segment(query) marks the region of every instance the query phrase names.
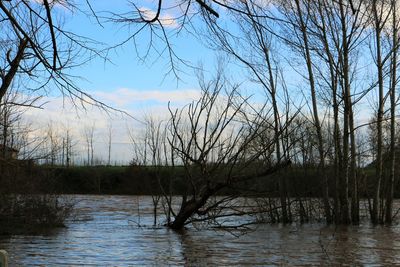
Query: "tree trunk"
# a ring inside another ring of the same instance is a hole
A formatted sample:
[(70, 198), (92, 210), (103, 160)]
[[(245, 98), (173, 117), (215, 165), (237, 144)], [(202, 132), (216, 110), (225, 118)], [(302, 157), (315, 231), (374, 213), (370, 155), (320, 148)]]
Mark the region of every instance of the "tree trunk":
[(344, 224), (350, 224), (349, 209), (348, 197), (349, 157), (349, 121), (351, 100), (350, 89), (349, 64), (349, 49), (347, 41), (347, 22), (345, 13), (344, 8), (344, 4), (342, 0), (340, 0), (339, 5), (341, 22), (342, 50), (342, 60), (343, 68), (342, 66), (343, 86), (344, 109), (343, 132), (343, 164), (342, 173), (340, 179), (340, 193), (339, 191), (340, 199), (340, 208), (341, 218), (340, 222)]
[(355, 139), (354, 120), (352, 106), (350, 106), (349, 120), (350, 132), (350, 138), (351, 142), (350, 153), (351, 160), (350, 161), (350, 168), (351, 190), (351, 219), (353, 224), (358, 224), (359, 222), (359, 205), (358, 188), (358, 184), (356, 168), (356, 143)]
[(397, 69), (398, 33), (396, 13), (396, 0), (392, 0), (391, 4), (392, 6), (392, 48), (391, 77), (390, 97), (391, 105), (390, 112), (391, 116), (390, 123), (390, 170), (388, 185), (386, 201), (385, 223), (392, 223), (393, 203), (393, 196), (395, 175), (396, 163), (396, 141), (395, 143), (396, 135), (395, 136), (396, 128), (396, 122), (395, 118), (396, 104), (396, 85), (397, 75), (396, 71)]
[(337, 97), (338, 80), (337, 78), (338, 74), (335, 65), (335, 61), (332, 54), (328, 41), (327, 30), (325, 18), (325, 14), (323, 11), (324, 7), (322, 2), (318, 2), (317, 5), (319, 13), (321, 20), (321, 32), (322, 42), (327, 56), (330, 76), (330, 86), (332, 93), (332, 101), (334, 121), (333, 137), (334, 147), (334, 195), (334, 205), (333, 209), (335, 222), (339, 222), (340, 220), (339, 216), (340, 212), (339, 203), (339, 177), (342, 164), (342, 159), (341, 154), (342, 154), (340, 141), (341, 137), (339, 123), (339, 105)]
[(205, 205), (210, 196), (211, 196), (218, 190), (214, 189), (207, 188), (204, 193), (200, 198), (196, 199), (194, 197), (188, 201), (184, 200), (182, 203), (180, 210), (172, 223), (169, 224), (170, 229), (179, 230), (183, 228), (190, 217), (196, 213), (199, 209)]
[(324, 144), (322, 133), (321, 124), (319, 118), (317, 102), (316, 94), (316, 90), (312, 65), (312, 61), (310, 53), (306, 26), (304, 22), (302, 12), (300, 6), (299, 0), (295, 0), (298, 14), (299, 18), (301, 31), (304, 44), (304, 49), (305, 57), (308, 73), (308, 79), (309, 79), (311, 95), (313, 111), (314, 125), (316, 130), (318, 142), (319, 162), (318, 173), (321, 178), (322, 175), (322, 183), (323, 197), (325, 216), (327, 222), (330, 223), (332, 220), (330, 207), (329, 200), (328, 177), (326, 173), (325, 167)]
[[(268, 69), (269, 83), (270, 88), (269, 89), (272, 101), (274, 116), (274, 137), (276, 144), (277, 165), (281, 160), (280, 134), (280, 122), (279, 111), (276, 96), (276, 88), (275, 79), (273, 73), (273, 69), (271, 63), (270, 54), (268, 48), (263, 45), (264, 55)], [(288, 214), (287, 199), (287, 188), (285, 178), (280, 176), (279, 178), (279, 190), (280, 198), (282, 213), (282, 223), (286, 223), (290, 222)]]
[(193, 196), (189, 201), (187, 201), (185, 195), (182, 199), (181, 207), (178, 213), (175, 217), (173, 222), (168, 225), (171, 229), (178, 230), (182, 229), (185, 225), (190, 217), (196, 213), (204, 215), (207, 213), (204, 211), (199, 212), (200, 209), (204, 207), (210, 197), (213, 196), (222, 189), (232, 184), (242, 181), (248, 181), (256, 178), (270, 175), (277, 172), (278, 170), (291, 164), (292, 162), (288, 161), (283, 163), (275, 165), (275, 166), (264, 171), (258, 174), (242, 177), (232, 177), (227, 181), (222, 183), (218, 183), (213, 186), (209, 184), (205, 185), (200, 191), (197, 197)]
[[(20, 63), (24, 56), (24, 52), (28, 44), (28, 42), (26, 38), (25, 39), (21, 39), (18, 48), (17, 53), (12, 61), (9, 63), (10, 67), (8, 71), (1, 80), (0, 91), (0, 101), (1, 101), (9, 88), (14, 78), (18, 71), (20, 64)], [(10, 50), (7, 54), (7, 58), (9, 55)]]
[(381, 186), (382, 178), (383, 162), (383, 158), (382, 147), (383, 149), (382, 132), (383, 108), (384, 108), (383, 81), (383, 70), (381, 52), (381, 25), (379, 21), (376, 0), (374, 0), (372, 6), (375, 23), (375, 31), (376, 53), (376, 62), (378, 74), (378, 101), (377, 124), (377, 152), (376, 165), (375, 190), (373, 196), (373, 207), (371, 217), (371, 221), (375, 224), (379, 223), (379, 218), (380, 212), (379, 206)]

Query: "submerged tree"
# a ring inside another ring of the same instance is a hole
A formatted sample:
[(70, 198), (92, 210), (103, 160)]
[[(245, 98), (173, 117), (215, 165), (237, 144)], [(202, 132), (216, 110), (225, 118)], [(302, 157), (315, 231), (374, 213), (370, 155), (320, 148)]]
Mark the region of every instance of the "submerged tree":
[[(254, 213), (254, 210), (238, 210), (227, 204), (241, 195), (240, 187), (271, 175), (289, 164), (289, 160), (281, 159), (263, 161), (262, 156), (276, 144), (276, 136), (262, 146), (250, 149), (254, 141), (270, 128), (270, 123), (273, 113), (266, 103), (259, 108), (252, 106), (249, 99), (242, 96), (237, 85), (230, 86), (219, 72), (217, 77), (208, 83), (201, 81), (202, 94), (200, 99), (181, 109), (170, 110), (171, 115), (168, 138), (175, 164), (181, 165), (183, 169), (182, 178), (186, 188), (181, 201), (178, 211), (174, 210), (173, 205), (169, 206), (170, 213), (173, 217), (168, 226), (174, 229), (181, 229), (185, 224), (201, 221), (212, 221), (217, 222), (219, 217), (249, 214)], [(226, 197), (214, 198), (218, 195), (224, 194), (228, 189), (237, 193), (229, 193)], [(281, 135), (287, 125), (282, 125)]]

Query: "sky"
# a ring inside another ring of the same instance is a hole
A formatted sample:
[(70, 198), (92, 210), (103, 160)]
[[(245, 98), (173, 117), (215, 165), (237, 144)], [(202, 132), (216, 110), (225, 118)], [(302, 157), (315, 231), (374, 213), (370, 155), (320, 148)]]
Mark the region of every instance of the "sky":
[[(149, 34), (148, 31), (144, 31), (138, 36), (136, 44), (131, 41), (117, 48), (112, 50), (108, 54), (108, 59), (112, 62), (106, 62), (102, 59), (98, 58), (90, 62), (78, 70), (77, 73), (82, 72), (89, 82), (83, 84), (88, 91), (97, 90), (106, 91), (121, 88), (130, 88), (138, 90), (148, 90), (151, 88), (159, 90), (168, 90), (190, 88), (197, 86), (196, 80), (190, 77), (193, 76), (190, 70), (186, 70), (182, 67), (187, 73), (180, 73), (182, 80), (178, 83), (173, 75), (165, 76), (168, 71), (169, 60), (166, 53), (160, 58), (155, 58), (153, 53), (143, 61), (137, 57), (143, 55), (147, 48)], [(135, 31), (116, 23), (102, 23), (103, 27), (97, 24), (95, 18), (89, 18), (78, 11), (68, 15), (65, 27), (76, 33), (93, 39), (105, 43), (104, 48), (116, 45), (129, 37), (129, 33)], [(190, 35), (183, 32), (178, 38), (171, 36), (171, 41), (176, 52), (179, 56), (195, 65), (200, 61), (207, 62), (214, 56), (212, 51), (208, 50)], [(127, 0), (101, 0), (97, 1), (91, 1), (93, 8), (99, 16), (109, 16), (103, 11), (106, 10), (112, 12), (132, 10), (132, 7), (126, 6)], [(158, 41), (152, 43), (162, 50)], [(140, 51), (138, 56), (136, 50)], [(87, 8), (84, 4), (82, 8)], [(167, 26), (167, 30), (171, 28)]]
[[(114, 108), (127, 112), (129, 116), (116, 112), (105, 112), (93, 107), (88, 106), (84, 109), (75, 109), (68, 100), (63, 98), (57, 90), (42, 98), (42, 102), (46, 102), (43, 109), (34, 109), (26, 111), (24, 117), (36, 126), (34, 130), (34, 135), (42, 135), (46, 127), (50, 124), (55, 125), (62, 132), (69, 128), (75, 140), (75, 161), (79, 164), (86, 159), (85, 128), (95, 127), (95, 157), (103, 162), (107, 159), (108, 127), (112, 124), (112, 163), (119, 164), (128, 164), (132, 159), (132, 149), (129, 131), (133, 131), (140, 136), (143, 126), (140, 122), (144, 116), (153, 116), (160, 119), (166, 119), (168, 114), (167, 104), (170, 100), (172, 106), (180, 107), (196, 99), (200, 96), (199, 88), (194, 69), (179, 64), (179, 78), (168, 72), (170, 60), (165, 56), (156, 59), (153, 52), (146, 60), (141, 60), (142, 52), (137, 53), (136, 48), (143, 52), (148, 43), (148, 35), (146, 31), (137, 38), (137, 43), (130, 42), (111, 50), (107, 54), (107, 62), (102, 58), (98, 57), (81, 66), (73, 69), (69, 74), (81, 77), (74, 80), (78, 87), (98, 100)], [(118, 24), (108, 23), (98, 24), (95, 18), (86, 15), (79, 11), (70, 12), (62, 7), (57, 7), (56, 13), (63, 19), (64, 29), (100, 42), (94, 47), (99, 50), (116, 45), (129, 36), (129, 29)], [(178, 56), (196, 66), (202, 64), (206, 70), (210, 70), (217, 58), (216, 54), (203, 45), (190, 34), (183, 32), (177, 37), (171, 36), (174, 49)], [(125, 0), (98, 0), (91, 2), (92, 8), (99, 17), (106, 16), (106, 12), (125, 12), (130, 9), (127, 5)], [(76, 1), (77, 7), (90, 13), (84, 1)], [(143, 0), (143, 6), (149, 5), (149, 1)], [(166, 28), (171, 29), (177, 26), (172, 24)]]

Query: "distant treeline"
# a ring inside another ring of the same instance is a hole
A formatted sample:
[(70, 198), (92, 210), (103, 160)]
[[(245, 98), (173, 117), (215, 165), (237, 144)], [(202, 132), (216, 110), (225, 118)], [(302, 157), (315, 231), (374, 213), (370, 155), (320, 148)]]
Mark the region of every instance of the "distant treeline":
[[(183, 167), (174, 167), (130, 166), (86, 166), (72, 167), (36, 166), (35, 174), (41, 176), (41, 179), (35, 179), (42, 184), (41, 186), (42, 190), (64, 194), (112, 194), (135, 195), (160, 195), (164, 193), (175, 195), (183, 195), (186, 189), (186, 184), (184, 180), (184, 172)], [(322, 197), (322, 189), (316, 166), (295, 166), (293, 165), (282, 170), (275, 174), (258, 180), (240, 184), (220, 192), (222, 194), (246, 193), (248, 195), (278, 197), (279, 191), (278, 177), (283, 177), (288, 187), (289, 194), (293, 197)], [(371, 197), (374, 188), (367, 188), (368, 182), (374, 178), (374, 167), (370, 166), (361, 170), (359, 174), (359, 185), (361, 196), (364, 198)], [(398, 182), (395, 187), (395, 197), (400, 198), (400, 186)], [(170, 192), (162, 192), (160, 184), (165, 191), (166, 188)]]

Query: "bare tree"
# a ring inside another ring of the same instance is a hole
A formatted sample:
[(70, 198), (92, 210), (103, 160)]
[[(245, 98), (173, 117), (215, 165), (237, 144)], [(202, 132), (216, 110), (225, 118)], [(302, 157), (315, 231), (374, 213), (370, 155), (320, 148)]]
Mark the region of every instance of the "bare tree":
[[(152, 175), (152, 184), (153, 190), (157, 188), (163, 188), (161, 181), (161, 173), (164, 166), (164, 158), (163, 148), (164, 150), (163, 142), (165, 142), (165, 132), (166, 130), (163, 121), (157, 121), (151, 117), (145, 118), (146, 126), (146, 137), (145, 144), (150, 154), (150, 165), (152, 169), (151, 173)], [(158, 193), (152, 195), (153, 205), (154, 225), (158, 224), (157, 223), (157, 211), (160, 199), (161, 199), (162, 195)], [(165, 192), (163, 192), (164, 196), (166, 196)]]
[(0, 26), (1, 30), (0, 37), (0, 99), (4, 96), (6, 91), (10, 89), (13, 82), (18, 81), (20, 88), (40, 96), (46, 92), (58, 90), (62, 95), (70, 98), (74, 104), (93, 104), (103, 108), (108, 107), (103, 102), (97, 101), (87, 93), (80, 89), (75, 83), (77, 77), (69, 75), (69, 70), (82, 64), (96, 56), (103, 57), (99, 51), (100, 43), (64, 29), (62, 22), (63, 12), (58, 12), (60, 8), (70, 11), (82, 12), (70, 1), (46, 1), (0, 1)]
[(57, 157), (61, 151), (62, 149), (62, 141), (60, 142), (58, 134), (56, 133), (54, 124), (50, 123), (49, 122), (47, 129), (47, 136), (49, 140), (50, 144), (49, 143), (50, 149), (49, 147), (50, 159), (50, 165), (53, 166), (55, 165), (57, 161)]
[(110, 166), (111, 166), (111, 154), (112, 142), (113, 130), (113, 126), (111, 120), (108, 124), (107, 130), (109, 131), (107, 132), (108, 138), (108, 143), (107, 141), (108, 147), (108, 156), (107, 165)]
[(288, 2), (282, 1), (281, 9), (287, 22), (283, 23), (284, 32), (287, 36), (291, 35), (296, 37), (289, 40), (285, 37), (281, 37), (292, 49), (295, 53), (299, 53), (304, 59), (307, 71), (307, 79), (310, 89), (312, 112), (313, 122), (315, 129), (318, 144), (319, 162), (318, 167), (320, 175), (322, 178), (322, 184), (325, 215), (327, 222), (332, 222), (331, 208), (329, 198), (328, 177), (325, 168), (325, 157), (326, 153), (325, 148), (325, 143), (322, 132), (322, 123), (320, 119), (320, 115), (318, 106), (317, 91), (317, 84), (315, 80), (314, 68), (315, 64), (311, 52), (313, 48), (310, 42), (312, 42), (309, 32), (312, 26), (308, 25), (314, 20), (308, 18), (313, 17), (313, 3), (299, 0), (295, 0), (294, 2)]
[[(285, 123), (284, 119), (289, 119), (287, 115), (290, 111), (290, 104), (291, 100), (287, 90), (286, 82), (282, 73), (282, 67), (279, 63), (281, 58), (277, 56), (281, 51), (274, 45), (277, 41), (276, 35), (268, 30), (268, 25), (271, 18), (268, 14), (269, 10), (265, 6), (254, 1), (248, 1), (235, 4), (237, 10), (241, 10), (243, 12), (233, 13), (232, 20), (238, 27), (238, 31), (232, 32), (222, 23), (216, 22), (213, 17), (206, 13), (202, 15), (207, 26), (207, 30), (204, 35), (204, 39), (208, 40), (208, 45), (213, 49), (217, 51), (222, 51), (236, 60), (248, 70), (249, 80), (255, 83), (265, 94), (265, 102), (272, 105), (273, 113), (273, 119), (275, 139), (275, 161), (279, 162), (288, 158), (288, 153), (285, 142), (285, 135), (281, 133), (282, 127)], [(284, 222), (290, 222), (290, 207), (288, 204), (289, 197), (287, 187), (287, 182), (284, 177), (280, 177), (279, 180), (280, 199)]]
[[(174, 219), (170, 222), (169, 226), (174, 229), (180, 229), (186, 224), (198, 221), (212, 221), (217, 222), (219, 216), (232, 216), (254, 212), (254, 211), (235, 210), (233, 206), (227, 206), (237, 195), (219, 199), (214, 197), (225, 189), (239, 187), (243, 183), (267, 176), (288, 165), (287, 161), (276, 162), (269, 165), (260, 160), (262, 154), (276, 144), (275, 138), (257, 150), (249, 150), (250, 144), (265, 131), (266, 127), (263, 127), (273, 115), (265, 109), (256, 109), (249, 104), (249, 99), (243, 97), (239, 94), (238, 87), (234, 85), (229, 90), (229, 85), (219, 71), (217, 77), (209, 83), (201, 81), (202, 95), (199, 100), (180, 110), (171, 110), (170, 132), (168, 136), (169, 144), (177, 156), (184, 169), (183, 179), (186, 185), (186, 191), (183, 195), (179, 209), (177, 213), (170, 207)], [(223, 210), (230, 210), (225, 214)]]
[(89, 166), (93, 166), (94, 162), (94, 138), (95, 124), (94, 122), (91, 126), (87, 125), (83, 128), (84, 139), (86, 143), (87, 155), (87, 165)]
[(397, 16), (397, 0), (392, 0), (390, 4), (391, 5), (392, 29), (392, 43), (390, 77), (391, 81), (390, 86), (390, 172), (387, 192), (386, 203), (385, 220), (387, 223), (391, 223), (393, 218), (393, 199), (394, 183), (396, 172), (396, 106), (397, 102), (396, 97), (396, 88), (398, 79), (397, 76), (397, 72), (398, 62), (397, 58), (399, 42), (398, 38), (399, 26), (399, 22)]
[(64, 133), (65, 131), (65, 135), (63, 137), (63, 165), (67, 167), (67, 168), (70, 167), (73, 162), (73, 159), (74, 151), (73, 151), (75, 143), (73, 141), (73, 136), (71, 132), (71, 130), (68, 126), (64, 126), (65, 128)]
[[(386, 188), (388, 184), (384, 179), (383, 173), (384, 153), (383, 128), (384, 123), (386, 98), (390, 95), (390, 109), (394, 109), (395, 97), (391, 95), (395, 93), (395, 88), (397, 81), (396, 75), (397, 61), (396, 54), (398, 50), (397, 43), (398, 36), (392, 37), (398, 30), (398, 26), (396, 20), (396, 3), (385, 1), (377, 1), (372, 1), (370, 12), (371, 12), (373, 31), (373, 43), (375, 47), (373, 54), (374, 62), (376, 66), (377, 76), (377, 87), (378, 93), (376, 122), (377, 134), (376, 159), (376, 168), (375, 189), (373, 197), (373, 205), (371, 219), (373, 223), (383, 223), (385, 219), (384, 216), (385, 212), (383, 203), (385, 198), (391, 202), (390, 197), (386, 197), (384, 191), (389, 189)], [(392, 126), (395, 127), (395, 121), (394, 117), (391, 122)], [(390, 110), (391, 116), (395, 114), (395, 110)], [(389, 188), (392, 187), (390, 182), (391, 178), (389, 178)], [(386, 83), (389, 90), (385, 92)], [(395, 146), (394, 143), (389, 146)], [(390, 21), (393, 23), (389, 26)], [(395, 131), (394, 127), (391, 131)], [(384, 29), (391, 29), (388, 31)]]

